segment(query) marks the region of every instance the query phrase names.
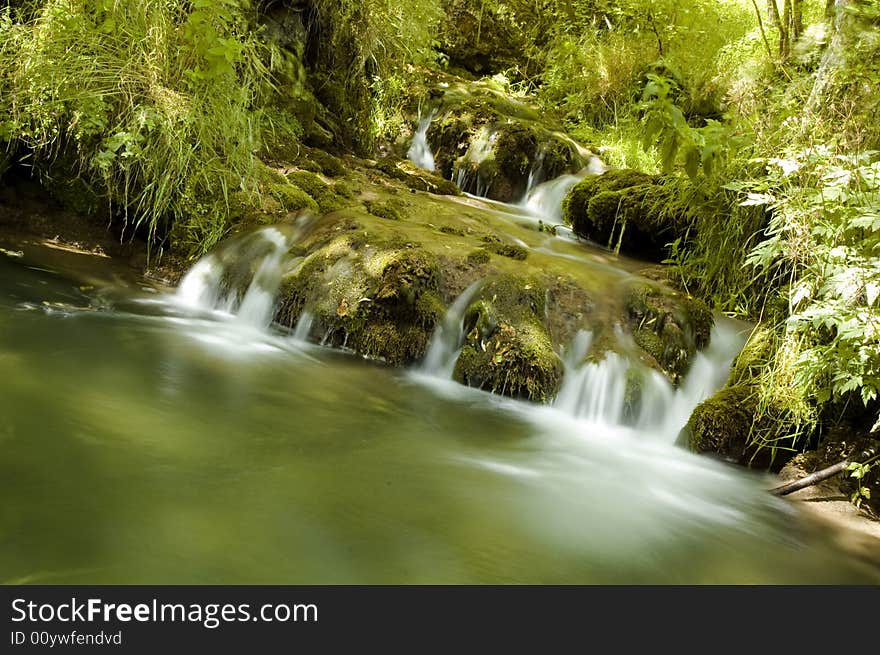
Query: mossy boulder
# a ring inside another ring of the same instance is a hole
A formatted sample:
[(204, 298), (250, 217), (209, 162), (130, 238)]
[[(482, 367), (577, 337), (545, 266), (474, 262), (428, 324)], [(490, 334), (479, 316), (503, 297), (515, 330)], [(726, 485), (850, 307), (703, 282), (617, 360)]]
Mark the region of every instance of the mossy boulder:
[(687, 196), (674, 185), (654, 176), (631, 170), (609, 170), (603, 174), (586, 178), (572, 189), (563, 204), (563, 217), (575, 233), (600, 245), (651, 260), (660, 261), (665, 257), (668, 243), (685, 234), (695, 220), (695, 214)]
[(520, 261), (525, 261), (528, 256), (528, 249), (522, 246), (516, 244), (500, 243), (487, 243), (484, 250), (498, 255)]
[(392, 243), (370, 244), (356, 234), (343, 234), (322, 245), (298, 263), (282, 280), (277, 322), (293, 327), (303, 312), (308, 311), (315, 319), (314, 329), (320, 333), (326, 345), (354, 350), (365, 357), (382, 360), (396, 366), (412, 363), (423, 357), (436, 324), (443, 318), (445, 307), (439, 295), (439, 266), (435, 257), (418, 246)]
[(407, 160), (395, 157), (386, 157), (379, 161), (376, 167), (386, 175), (395, 180), (402, 182), (411, 190), (428, 192), (440, 195), (460, 195), (461, 191), (453, 182), (419, 168)]
[(723, 459), (754, 468), (778, 471), (795, 455), (794, 449), (786, 448), (759, 447), (753, 436), (762, 430), (761, 419), (755, 419), (759, 414), (759, 391), (755, 385), (739, 384), (726, 387), (696, 407), (688, 423), (679, 436), (679, 443), (698, 453), (719, 455)]
[(389, 220), (399, 221), (404, 219), (405, 210), (402, 202), (396, 200), (382, 201), (374, 201), (368, 200), (364, 202), (365, 208), (371, 215)]
[(545, 288), (537, 281), (508, 275), (489, 278), (482, 287), (476, 299), (467, 310), (464, 320), (466, 339), (454, 371), (454, 379), (464, 384), (504, 395), (540, 402), (548, 402), (557, 394), (562, 378), (562, 365), (543, 322), (544, 316)]
[(316, 173), (304, 170), (296, 170), (287, 174), (287, 180), (294, 185), (305, 192), (314, 202), (317, 208), (323, 213), (328, 213), (339, 210), (352, 204), (352, 195), (347, 188), (339, 183), (329, 184), (322, 179)]
[(434, 132), (429, 131), (429, 140), (433, 136), (432, 144), (436, 143), (435, 159), (439, 170), (444, 176), (458, 181), (463, 190), (504, 202), (517, 201), (526, 189), (529, 178), (537, 172), (544, 179), (552, 179), (566, 172), (574, 172), (583, 167), (584, 161), (574, 145), (557, 133), (529, 121), (519, 121), (499, 115), (487, 108), (473, 115), (451, 115), (443, 118)]
[(530, 176), (537, 176), (538, 181), (557, 177), (567, 172), (577, 172), (589, 162), (589, 152), (566, 135), (563, 126), (555, 120), (552, 112), (542, 111), (496, 88), (489, 82), (464, 82), (450, 77), (444, 83), (447, 87), (438, 91), (440, 101), (432, 100), (437, 114), (426, 135), (432, 148), (438, 173), (445, 178), (459, 181), (462, 190), (505, 202), (518, 200), (525, 190)]
[(647, 281), (632, 283), (626, 293), (625, 302), (628, 321), (635, 342), (674, 383), (678, 383), (686, 372), (695, 353), (708, 345), (714, 320), (712, 313), (702, 301)]

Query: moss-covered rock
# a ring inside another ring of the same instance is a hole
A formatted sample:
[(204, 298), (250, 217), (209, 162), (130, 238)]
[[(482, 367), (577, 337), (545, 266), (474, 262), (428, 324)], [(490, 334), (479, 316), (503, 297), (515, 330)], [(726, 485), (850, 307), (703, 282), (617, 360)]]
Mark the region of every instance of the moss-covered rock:
[(467, 259), (471, 264), (480, 265), (489, 263), (491, 256), (489, 252), (484, 247), (471, 252), (467, 255)]
[(393, 200), (389, 201), (372, 201), (368, 200), (364, 202), (364, 206), (371, 215), (390, 220), (401, 221), (404, 217), (404, 209), (401, 203)]
[(356, 234), (343, 234), (318, 247), (283, 278), (277, 320), (283, 325), (293, 326), (305, 310), (311, 314), (327, 345), (352, 349), (366, 357), (383, 360), (392, 365), (402, 365), (414, 362), (424, 356), (431, 334), (446, 310), (439, 294), (439, 267), (435, 257), (423, 249), (394, 243), (370, 244)]
[(606, 247), (656, 261), (663, 260), (667, 251), (667, 244), (684, 235), (695, 222), (695, 214), (687, 197), (672, 184), (663, 183), (662, 179), (631, 170), (617, 170), (586, 178), (572, 189), (562, 206), (564, 219), (578, 235)]
[(539, 180), (555, 178), (564, 173), (578, 171), (588, 163), (589, 152), (566, 135), (564, 128), (551, 112), (537, 108), (495, 87), (490, 81), (468, 82), (449, 76), (442, 83), (444, 87), (436, 89), (437, 97), (429, 101), (436, 110), (437, 116), (428, 128), (427, 137), (433, 151), (437, 170), (444, 178), (456, 180), (464, 191), (506, 202), (518, 200), (525, 190), (530, 176), (537, 175)]
[(556, 395), (562, 378), (562, 366), (543, 322), (545, 289), (536, 281), (513, 276), (500, 276), (488, 279), (465, 314), (466, 340), (455, 367), (454, 378), (462, 383), (496, 393), (546, 403)]
[(319, 210), (323, 213), (329, 213), (351, 205), (353, 196), (349, 188), (342, 183), (329, 184), (323, 180), (315, 173), (304, 170), (296, 170), (287, 174), (287, 179), (311, 197)]
[(485, 250), (492, 253), (520, 261), (525, 261), (528, 256), (528, 249), (522, 246), (516, 244), (498, 243), (489, 243), (485, 246)]
[(407, 160), (395, 157), (386, 157), (378, 162), (377, 168), (391, 178), (403, 182), (410, 190), (427, 192), (441, 195), (460, 195), (461, 191), (455, 184), (448, 180), (419, 168)]
[(714, 454), (731, 461), (754, 468), (778, 470), (796, 453), (790, 449), (765, 447), (759, 448), (753, 438), (756, 430), (761, 431), (761, 426), (756, 424), (759, 400), (757, 387), (745, 384), (740, 384), (723, 389), (697, 407), (679, 437), (679, 442), (697, 453)]
[(319, 206), (315, 200), (305, 191), (299, 187), (291, 184), (272, 184), (268, 189), (270, 196), (279, 202), (283, 210), (287, 212), (295, 212), (301, 210), (317, 210)]
[(712, 313), (702, 301), (645, 281), (632, 284), (626, 294), (625, 302), (628, 320), (635, 343), (655, 361), (658, 367), (676, 384), (687, 371), (691, 361), (696, 352), (708, 345), (714, 320)]
[(530, 176), (539, 171), (545, 180), (579, 169), (585, 164), (574, 146), (558, 134), (532, 122), (518, 121), (488, 112), (483, 115), (464, 118), (446, 117), (437, 130), (439, 144), (436, 155), (439, 170), (459, 183), (463, 190), (504, 202), (511, 202), (519, 199), (526, 188)]

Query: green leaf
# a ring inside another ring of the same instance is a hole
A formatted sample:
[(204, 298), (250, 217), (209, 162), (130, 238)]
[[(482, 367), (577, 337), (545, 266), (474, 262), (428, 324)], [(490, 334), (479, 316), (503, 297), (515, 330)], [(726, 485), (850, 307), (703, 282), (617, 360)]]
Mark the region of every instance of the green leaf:
[(695, 182), (698, 178), (700, 169), (701, 155), (699, 147), (695, 146), (688, 147), (684, 154), (684, 164), (685, 170), (689, 178)]

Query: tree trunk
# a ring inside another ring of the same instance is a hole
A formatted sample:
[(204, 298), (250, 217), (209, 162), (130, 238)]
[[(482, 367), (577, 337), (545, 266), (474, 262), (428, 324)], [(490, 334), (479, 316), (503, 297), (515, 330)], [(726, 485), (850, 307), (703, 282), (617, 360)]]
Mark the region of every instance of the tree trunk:
[(803, 32), (803, 11), (802, 0), (793, 0), (792, 4), (793, 8), (792, 18), (791, 35), (792, 43), (797, 42), (800, 38)]
[(762, 15), (757, 3), (757, 0), (751, 0), (755, 10), (761, 35), (767, 51), (768, 57), (772, 62), (773, 56), (772, 51), (764, 26)]
[(845, 9), (853, 0), (832, 0), (832, 23), (833, 35), (824, 55), (821, 63), (816, 73), (812, 91), (806, 105), (807, 111), (814, 113), (818, 110), (823, 99), (828, 82), (834, 70), (842, 66), (846, 59), (846, 35), (850, 28), (851, 17)]
[(781, 22), (783, 29), (780, 35), (780, 54), (783, 60), (788, 59), (791, 51), (792, 35), (792, 18), (793, 14), (792, 5), (792, 0), (784, 0), (783, 5), (783, 14)]
[[(787, 58), (787, 48), (788, 40), (787, 25), (780, 13), (776, 0), (767, 0), (768, 12), (772, 24), (776, 27), (779, 32), (779, 54), (782, 59)], [(785, 0), (786, 6), (790, 8), (790, 0)]]

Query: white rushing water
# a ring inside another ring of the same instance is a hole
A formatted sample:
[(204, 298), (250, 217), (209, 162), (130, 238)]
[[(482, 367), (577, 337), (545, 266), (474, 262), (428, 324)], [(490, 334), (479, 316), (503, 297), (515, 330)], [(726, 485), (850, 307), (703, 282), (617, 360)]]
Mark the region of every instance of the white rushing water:
[(430, 342), (421, 370), (428, 375), (443, 379), (451, 379), (463, 344), (464, 336), (463, 330), (464, 314), (482, 284), (481, 282), (475, 282), (464, 291), (449, 308), (442, 324), (437, 327)]
[(181, 281), (174, 298), (178, 305), (198, 310), (231, 314), (235, 321), (245, 326), (260, 329), (266, 329), (273, 320), (277, 295), (288, 254), (290, 239), (275, 227), (269, 227), (261, 230), (227, 247), (234, 249), (232, 262), (224, 261), (220, 253), (212, 253), (199, 260)]
[[(660, 372), (648, 369), (616, 353), (608, 353), (598, 361), (585, 360), (591, 345), (591, 336), (587, 331), (579, 334), (564, 361), (565, 371), (562, 387), (554, 404), (555, 408), (580, 420), (606, 427), (629, 427), (669, 443), (674, 442), (696, 406), (722, 387), (729, 373), (732, 362), (744, 344), (746, 336), (742, 327), (726, 320), (719, 320), (712, 330), (710, 344), (705, 350), (696, 354), (690, 369), (678, 389)], [(639, 380), (633, 393), (636, 398), (628, 398), (628, 388), (635, 378)]]
[(436, 170), (434, 155), (427, 139), (427, 133), (436, 114), (436, 110), (431, 112), (427, 116), (419, 118), (419, 122), (407, 155), (409, 160), (417, 166), (423, 169), (433, 172)]
[(605, 167), (599, 158), (594, 156), (590, 160), (589, 164), (577, 173), (563, 175), (556, 178), (533, 186), (531, 177), (525, 196), (520, 206), (530, 213), (540, 218), (551, 225), (563, 224), (562, 206), (565, 198), (573, 187), (589, 175), (598, 175), (605, 171)]

